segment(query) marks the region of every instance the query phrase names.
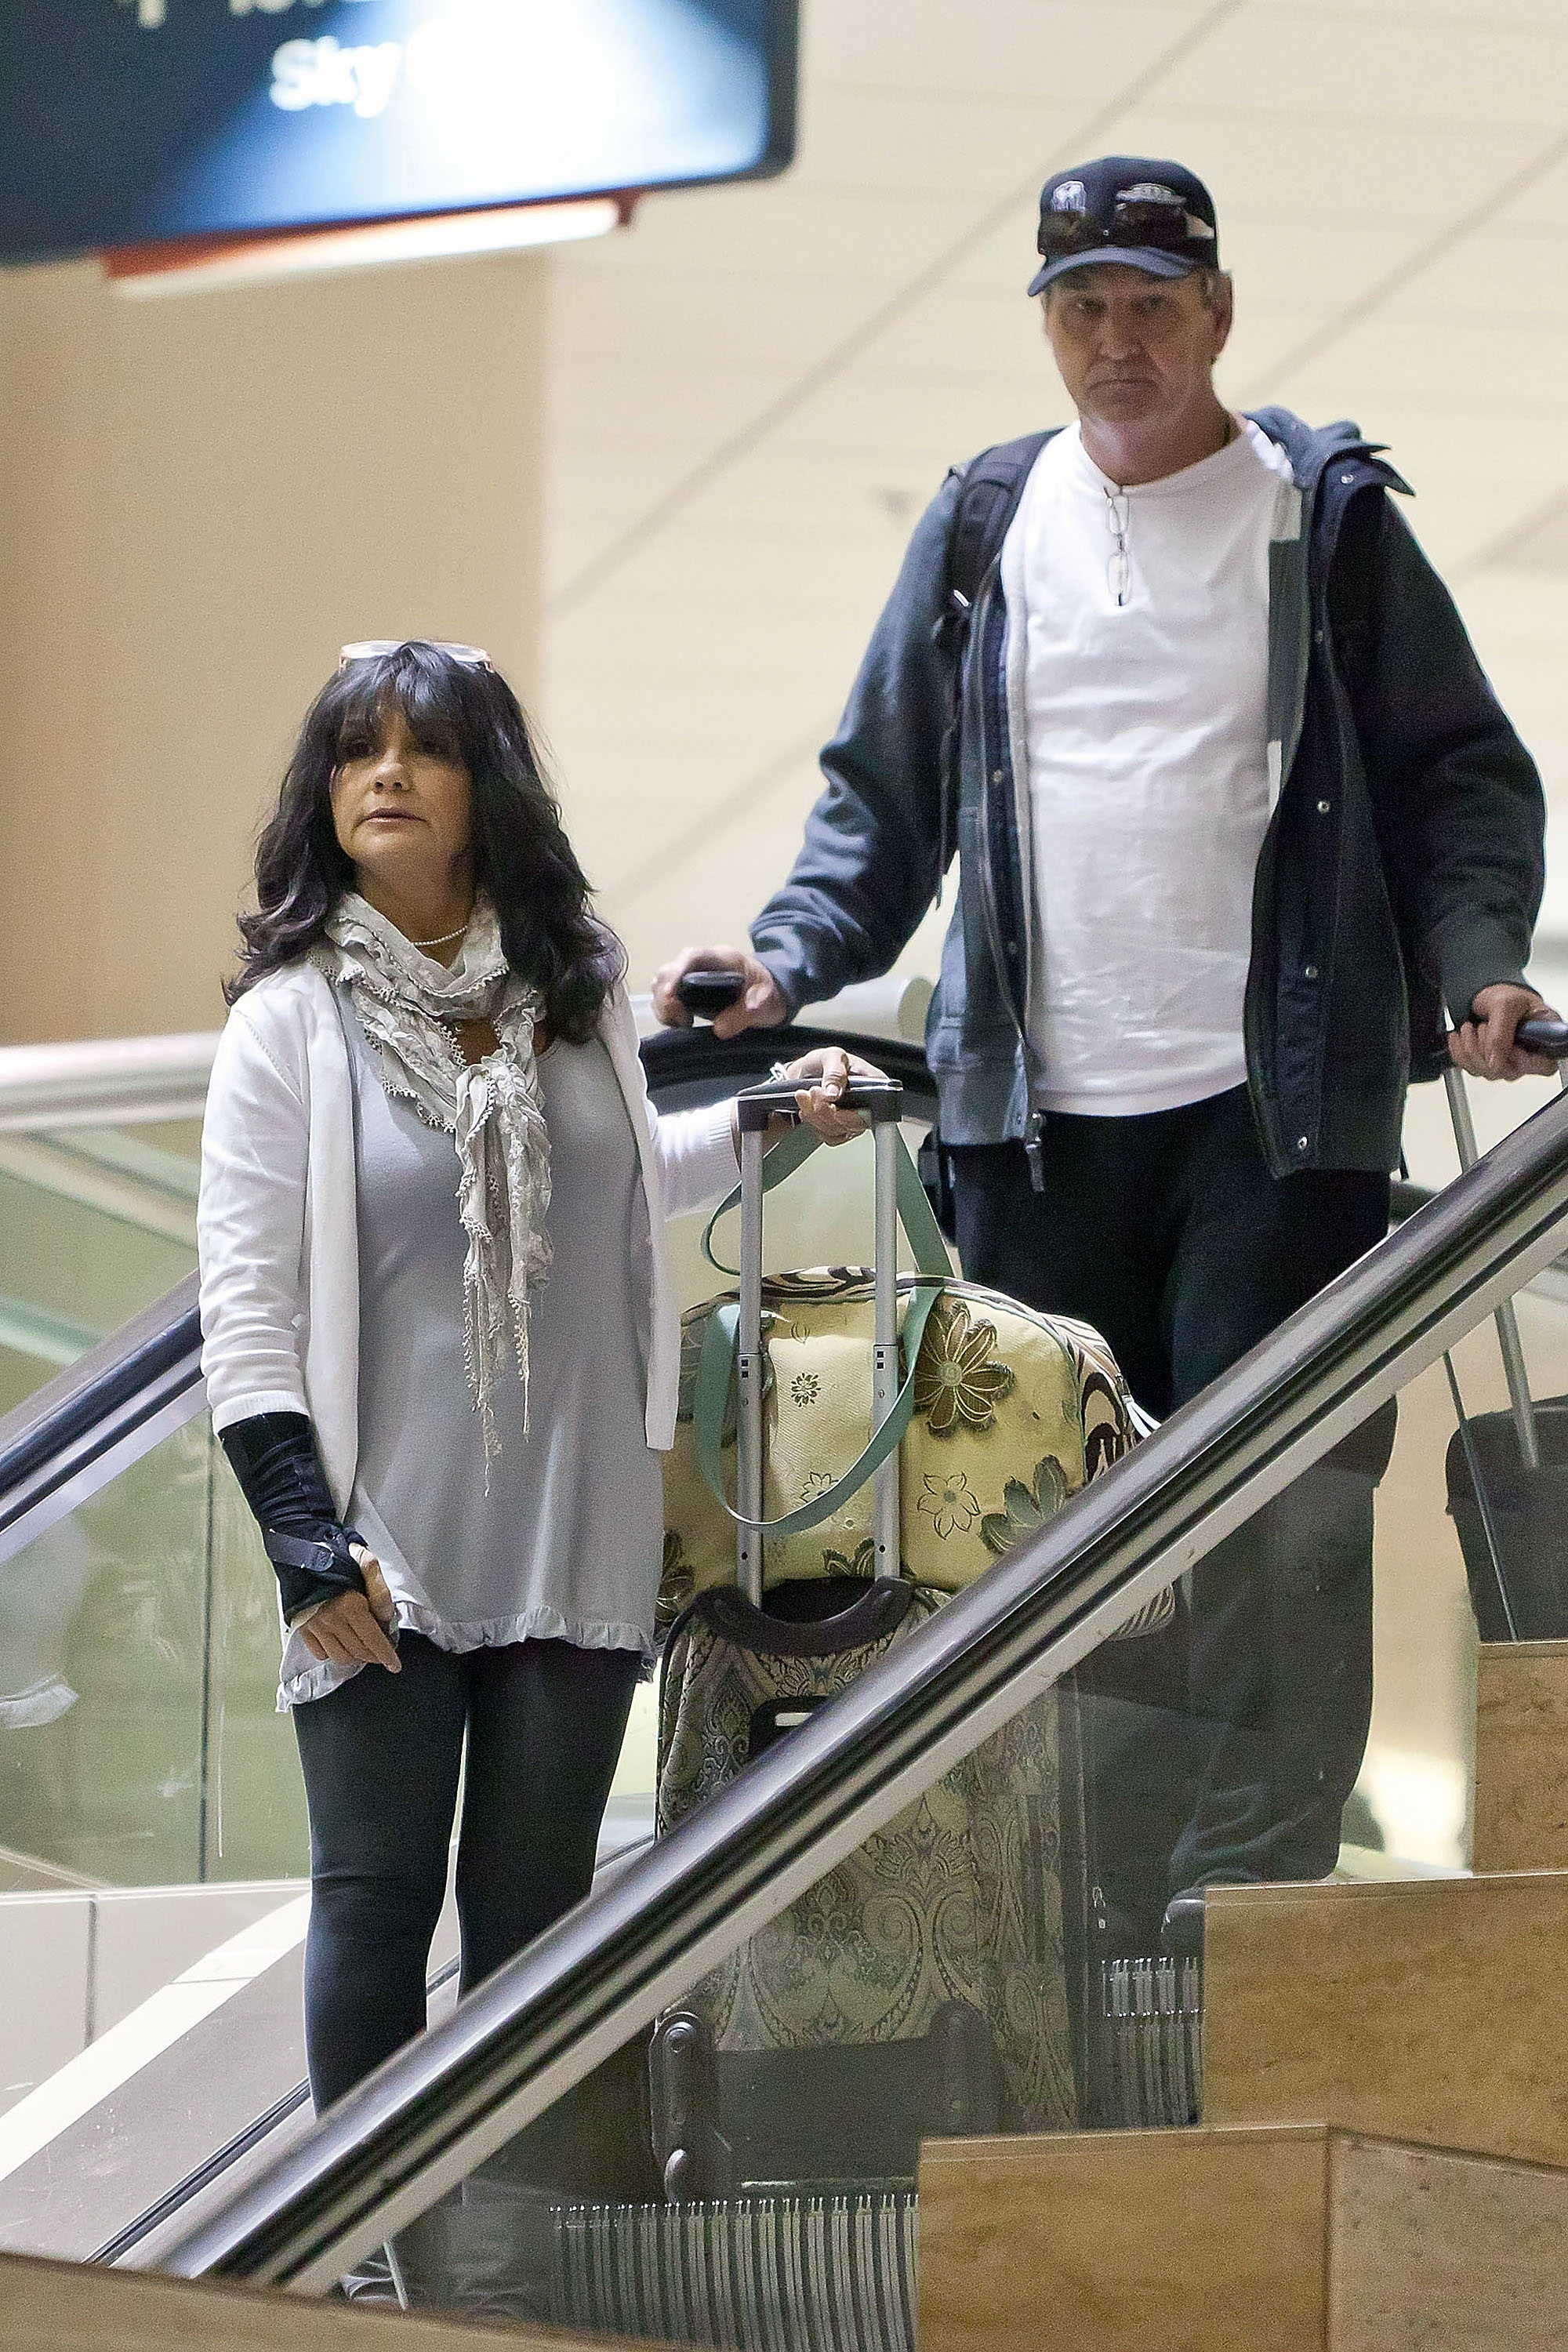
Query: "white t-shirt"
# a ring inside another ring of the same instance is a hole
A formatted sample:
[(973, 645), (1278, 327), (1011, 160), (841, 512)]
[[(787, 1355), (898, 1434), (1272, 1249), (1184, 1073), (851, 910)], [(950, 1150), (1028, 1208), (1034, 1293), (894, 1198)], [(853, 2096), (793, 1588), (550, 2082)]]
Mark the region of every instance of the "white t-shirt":
[[(1244, 1083), (1243, 1011), (1256, 863), (1270, 812), (1267, 712), (1269, 540), (1293, 534), (1298, 506), (1287, 457), (1252, 424), (1216, 455), (1157, 482), (1120, 492), (1086, 455), (1077, 425), (1052, 437), (1036, 462), (1003, 553), (1010, 621), (1015, 748), (1026, 750), (1028, 838), (1035, 895), (1029, 1020), (1047, 1110), (1121, 1116), (1163, 1111)], [(1113, 519), (1121, 525), (1128, 563), (1115, 568)]]

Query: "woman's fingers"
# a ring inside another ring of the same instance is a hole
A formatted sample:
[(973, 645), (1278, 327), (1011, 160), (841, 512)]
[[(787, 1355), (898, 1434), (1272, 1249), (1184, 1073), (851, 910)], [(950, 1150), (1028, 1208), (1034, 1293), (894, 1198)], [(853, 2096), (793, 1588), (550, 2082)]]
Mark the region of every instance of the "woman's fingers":
[(353, 1591), (339, 1594), (315, 1612), (300, 1630), (305, 1645), (320, 1659), (339, 1665), (377, 1664), (393, 1673), (401, 1671), (397, 1652), (372, 1608), (367, 1593)]
[(379, 1560), (365, 1546), (353, 1546), (352, 1553), (364, 1578), (366, 1593), (373, 1613), (382, 1626), (390, 1630), (394, 1620), (395, 1605)]
[(832, 1146), (846, 1142), (866, 1130), (867, 1122), (859, 1112), (843, 1109), (836, 1094), (818, 1087), (798, 1091), (795, 1099), (802, 1118), (824, 1141)]
[(360, 1658), (365, 1663), (379, 1664), (391, 1673), (400, 1672), (400, 1663), (396, 1650), (386, 1631), (377, 1618), (366, 1595), (350, 1592), (341, 1597), (345, 1621), (343, 1631), (345, 1640), (354, 1646)]
[(860, 1112), (845, 1108), (843, 1101), (852, 1078), (879, 1080), (885, 1075), (875, 1066), (835, 1045), (816, 1049), (787, 1067), (785, 1076), (808, 1082), (796, 1090), (796, 1103), (802, 1118), (827, 1144), (841, 1144), (864, 1132), (867, 1123)]

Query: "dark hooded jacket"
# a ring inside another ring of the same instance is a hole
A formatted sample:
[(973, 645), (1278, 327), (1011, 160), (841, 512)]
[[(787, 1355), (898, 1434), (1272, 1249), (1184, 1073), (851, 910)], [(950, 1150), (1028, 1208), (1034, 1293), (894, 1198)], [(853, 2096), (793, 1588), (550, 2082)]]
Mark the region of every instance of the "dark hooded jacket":
[[(1443, 1003), (1461, 1018), (1486, 984), (1521, 981), (1543, 883), (1544, 803), (1539, 775), (1484, 677), (1452, 601), (1389, 497), (1408, 488), (1351, 423), (1314, 430), (1284, 409), (1263, 409), (1253, 420), (1289, 455), (1300, 502), (1297, 535), (1270, 547), (1268, 707), (1274, 804), (1257, 867), (1244, 1022), (1249, 1094), (1269, 1167), (1388, 1171), (1398, 1163), (1405, 1086), (1443, 1064)], [(949, 542), (965, 469), (952, 473), (918, 526), (822, 767), (826, 778), (793, 872), (753, 924), (752, 942), (793, 1009), (889, 969), (937, 895), (954, 833), (960, 858), (959, 887), (926, 1034), (945, 1141), (959, 1146), (1023, 1138), (1033, 1108), (1026, 992), (1034, 895), (1022, 855), (1028, 779), (1015, 772), (1007, 677), (1008, 616), (997, 560), (976, 597), (963, 657), (954, 828), (944, 822), (942, 744), (954, 688), (942, 623), (949, 606)]]

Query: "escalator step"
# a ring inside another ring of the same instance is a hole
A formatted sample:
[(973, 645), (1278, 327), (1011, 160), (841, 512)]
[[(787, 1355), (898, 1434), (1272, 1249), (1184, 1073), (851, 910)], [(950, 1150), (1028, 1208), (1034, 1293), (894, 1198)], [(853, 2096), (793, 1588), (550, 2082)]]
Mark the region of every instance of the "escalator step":
[(867, 2194), (757, 2197), (721, 2204), (642, 2205), (582, 2204), (557, 2209), (551, 2315), (560, 2325), (746, 2352), (832, 2352), (844, 2344), (859, 2352), (914, 2352), (916, 2199), (908, 2192)]

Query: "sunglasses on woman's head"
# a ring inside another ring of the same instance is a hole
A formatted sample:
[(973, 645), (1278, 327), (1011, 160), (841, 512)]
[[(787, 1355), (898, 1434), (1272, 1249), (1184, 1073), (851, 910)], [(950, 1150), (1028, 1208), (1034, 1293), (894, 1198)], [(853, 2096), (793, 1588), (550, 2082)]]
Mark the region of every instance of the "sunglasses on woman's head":
[(487, 669), (494, 667), (486, 650), (474, 646), (440, 641), (403, 640), (397, 641), (358, 641), (341, 646), (339, 666), (340, 670), (357, 661), (383, 658), (397, 654), (407, 646), (423, 646), (445, 655), (461, 666)]

